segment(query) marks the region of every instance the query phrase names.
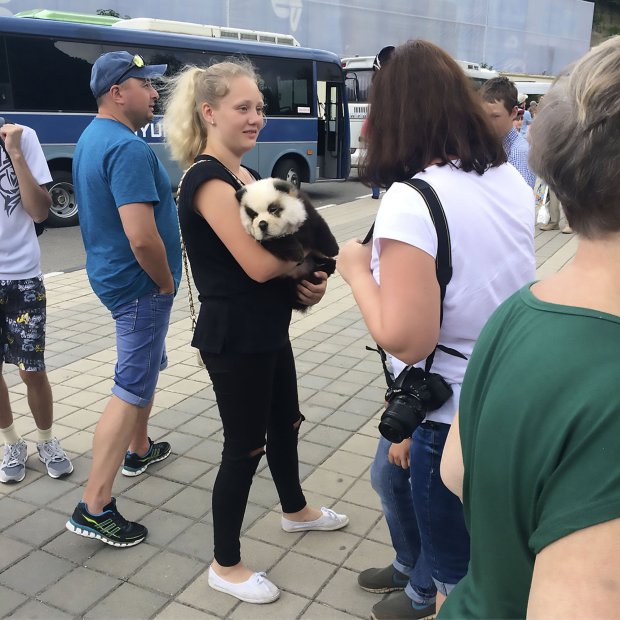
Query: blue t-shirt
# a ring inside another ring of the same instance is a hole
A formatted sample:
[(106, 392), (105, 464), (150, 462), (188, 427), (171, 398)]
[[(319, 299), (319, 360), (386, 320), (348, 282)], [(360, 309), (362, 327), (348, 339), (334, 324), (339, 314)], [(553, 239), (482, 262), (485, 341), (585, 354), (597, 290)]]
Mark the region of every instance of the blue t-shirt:
[(163, 166), (147, 143), (123, 124), (114, 120), (95, 118), (83, 133), (77, 144), (73, 162), (73, 171), (81, 230), (87, 257), (87, 273), (94, 292), (108, 309), (112, 310), (156, 289), (156, 285), (138, 263), (123, 228), (118, 210), (121, 206), (132, 203), (149, 203), (153, 205), (156, 225), (165, 247), (169, 266), (177, 289), (180, 281), (182, 268), (177, 214), (169, 178)]

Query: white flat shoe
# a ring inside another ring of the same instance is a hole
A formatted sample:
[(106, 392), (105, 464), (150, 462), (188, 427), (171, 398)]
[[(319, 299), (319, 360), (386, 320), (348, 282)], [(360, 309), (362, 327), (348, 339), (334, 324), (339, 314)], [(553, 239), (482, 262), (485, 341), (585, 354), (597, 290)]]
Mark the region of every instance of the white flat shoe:
[(218, 591), (228, 594), (245, 602), (259, 604), (271, 603), (279, 598), (280, 592), (278, 588), (266, 578), (264, 572), (255, 572), (247, 581), (240, 583), (232, 583), (225, 580), (221, 577), (209, 566), (208, 575), (208, 583), (210, 587)]
[(349, 522), (348, 516), (338, 513), (326, 507), (321, 507), (322, 516), (312, 521), (300, 522), (290, 520), (284, 517), (281, 520), (283, 530), (287, 532), (318, 531), (331, 531), (340, 529), (346, 526)]

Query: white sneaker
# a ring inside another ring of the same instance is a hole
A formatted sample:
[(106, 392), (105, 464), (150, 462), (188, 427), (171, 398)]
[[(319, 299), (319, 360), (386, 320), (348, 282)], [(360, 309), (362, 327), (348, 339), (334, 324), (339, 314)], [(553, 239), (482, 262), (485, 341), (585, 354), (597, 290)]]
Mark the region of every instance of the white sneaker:
[(208, 572), (208, 582), (210, 587), (218, 591), (228, 594), (245, 602), (259, 604), (271, 603), (279, 598), (280, 592), (278, 588), (265, 577), (265, 572), (255, 572), (247, 581), (240, 583), (232, 583), (225, 580), (216, 573), (210, 565)]
[(25, 476), (25, 466), (27, 458), (27, 446), (25, 440), (21, 439), (13, 444), (6, 444), (4, 448), (4, 454), (2, 462), (0, 466), (0, 482), (5, 483), (14, 483), (21, 482)]
[(37, 446), (40, 461), (45, 463), (49, 476), (53, 478), (59, 478), (67, 476), (73, 472), (73, 466), (68, 456), (61, 447), (59, 441), (55, 438), (44, 442), (38, 443)]
[(283, 530), (287, 532), (316, 531), (331, 531), (340, 529), (346, 526), (349, 522), (348, 516), (338, 513), (326, 507), (321, 507), (322, 516), (312, 521), (300, 522), (293, 521), (286, 518), (282, 517), (281, 521)]

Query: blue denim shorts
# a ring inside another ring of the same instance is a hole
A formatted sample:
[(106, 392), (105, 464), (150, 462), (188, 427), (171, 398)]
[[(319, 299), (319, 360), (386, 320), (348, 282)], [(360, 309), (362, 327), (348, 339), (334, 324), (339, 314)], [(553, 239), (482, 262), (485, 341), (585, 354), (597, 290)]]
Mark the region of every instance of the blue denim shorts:
[(169, 324), (174, 295), (152, 292), (114, 309), (112, 313), (116, 326), (117, 360), (112, 391), (117, 397), (130, 404), (143, 408), (150, 403), (154, 395), (160, 370), (167, 368), (167, 357), (165, 347), (165, 339)]

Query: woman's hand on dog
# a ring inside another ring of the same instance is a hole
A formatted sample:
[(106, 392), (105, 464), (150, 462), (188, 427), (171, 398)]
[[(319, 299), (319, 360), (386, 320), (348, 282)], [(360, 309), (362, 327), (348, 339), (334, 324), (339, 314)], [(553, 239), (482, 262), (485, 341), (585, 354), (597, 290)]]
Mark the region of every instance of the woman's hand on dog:
[(304, 280), (297, 285), (297, 298), (300, 303), (307, 306), (311, 306), (317, 304), (323, 297), (326, 291), (327, 283), (327, 273), (319, 271), (313, 273), (320, 281), (317, 285), (307, 280)]
[(350, 284), (353, 279), (362, 274), (368, 276), (370, 272), (371, 248), (371, 244), (363, 244), (358, 240), (353, 240), (349, 241), (341, 248), (337, 258), (336, 268), (345, 281)]

